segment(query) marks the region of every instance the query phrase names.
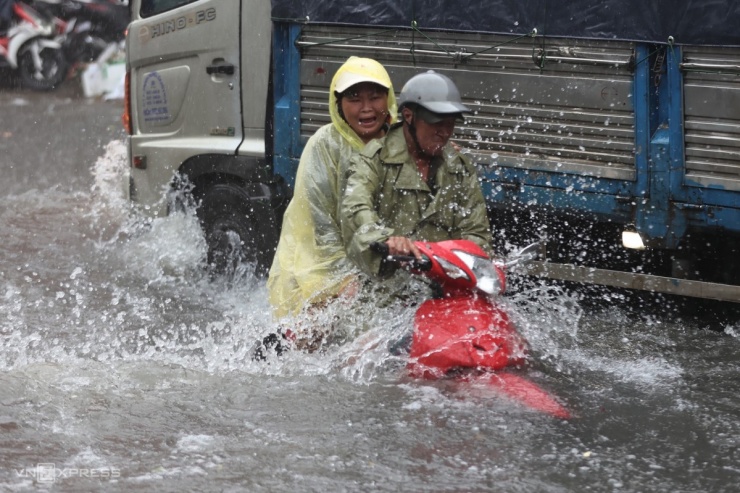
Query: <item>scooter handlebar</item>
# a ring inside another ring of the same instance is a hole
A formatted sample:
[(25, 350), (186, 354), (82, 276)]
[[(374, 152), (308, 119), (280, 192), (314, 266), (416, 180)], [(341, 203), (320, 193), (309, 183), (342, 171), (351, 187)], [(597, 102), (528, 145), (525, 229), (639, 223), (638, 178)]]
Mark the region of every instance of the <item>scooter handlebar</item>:
[(384, 242), (372, 242), (370, 245), (370, 250), (383, 256), (383, 262), (391, 263), (400, 265), (401, 264), (412, 270), (423, 271), (429, 271), (432, 267), (432, 261), (426, 257), (420, 260), (413, 256), (403, 255), (390, 255), (388, 244)]

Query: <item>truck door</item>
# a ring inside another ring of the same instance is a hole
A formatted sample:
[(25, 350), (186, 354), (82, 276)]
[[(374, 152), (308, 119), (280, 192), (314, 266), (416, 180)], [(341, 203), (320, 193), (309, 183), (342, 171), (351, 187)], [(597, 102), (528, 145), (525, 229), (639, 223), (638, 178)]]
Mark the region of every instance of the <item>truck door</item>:
[(132, 174), (139, 173), (136, 192), (143, 203), (155, 203), (162, 194), (161, 183), (168, 183), (181, 164), (193, 156), (208, 154), (235, 154), (243, 137), (240, 94), (240, 22), (241, 2), (233, 0), (133, 0), (132, 5), (132, 22), (129, 28), (127, 51), (129, 64), (131, 115), (134, 132), (130, 140), (130, 151), (135, 162)]

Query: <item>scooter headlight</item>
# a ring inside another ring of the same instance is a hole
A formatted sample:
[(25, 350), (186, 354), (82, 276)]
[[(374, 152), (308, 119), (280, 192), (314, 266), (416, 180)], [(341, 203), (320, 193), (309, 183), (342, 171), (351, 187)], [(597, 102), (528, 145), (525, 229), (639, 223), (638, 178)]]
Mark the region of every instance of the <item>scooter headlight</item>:
[(472, 271), (475, 276), (477, 289), (487, 294), (499, 294), (502, 290), (501, 281), (490, 259), (486, 257), (475, 256), (463, 251), (453, 250), (453, 253), (465, 263), (468, 268)]
[(460, 279), (471, 280), (466, 272), (450, 262), (442, 258), (435, 255), (434, 258), (441, 266), (444, 270), (447, 276), (452, 279)]

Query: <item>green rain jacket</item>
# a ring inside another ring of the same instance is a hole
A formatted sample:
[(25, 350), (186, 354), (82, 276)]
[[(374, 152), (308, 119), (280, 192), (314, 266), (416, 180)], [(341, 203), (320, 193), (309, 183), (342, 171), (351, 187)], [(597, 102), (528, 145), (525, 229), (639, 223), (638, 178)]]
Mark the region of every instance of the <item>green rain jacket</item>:
[(493, 255), (491, 232), (484, 199), (475, 169), (468, 158), (458, 152), (449, 144), (444, 148), (442, 156), (434, 158), (431, 169), (436, 169), (433, 180), (435, 192), (423, 181), (407, 148), (401, 122), (393, 126), (385, 138), (368, 143), (361, 152), (353, 155), (348, 171), (347, 183), (341, 208), (342, 232), (348, 257), (368, 274), (380, 276), (381, 255), (370, 251), (369, 246), (372, 242), (385, 241), (392, 236), (403, 236), (422, 241), (440, 241), (452, 239), (468, 239), (481, 246), (489, 255)]

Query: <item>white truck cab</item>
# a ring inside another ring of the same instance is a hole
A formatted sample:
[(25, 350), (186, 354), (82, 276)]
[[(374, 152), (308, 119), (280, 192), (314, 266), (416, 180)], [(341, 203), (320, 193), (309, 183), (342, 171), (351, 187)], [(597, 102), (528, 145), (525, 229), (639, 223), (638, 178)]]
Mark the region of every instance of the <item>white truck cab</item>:
[[(131, 0), (132, 20), (127, 38), (128, 82), (131, 135), (129, 141), (132, 198), (152, 215), (165, 215), (171, 206), (164, 198), (171, 187), (181, 186), (185, 177), (199, 206), (198, 210), (212, 254), (209, 262), (225, 262), (220, 253), (271, 251), (277, 239), (275, 202), (284, 201), (284, 197), (278, 197), (280, 188), (268, 171), (265, 131), (270, 70), (271, 30), (269, 0)], [(269, 261), (270, 254), (257, 259), (263, 272)], [(273, 224), (271, 228), (258, 228), (256, 222)]]

